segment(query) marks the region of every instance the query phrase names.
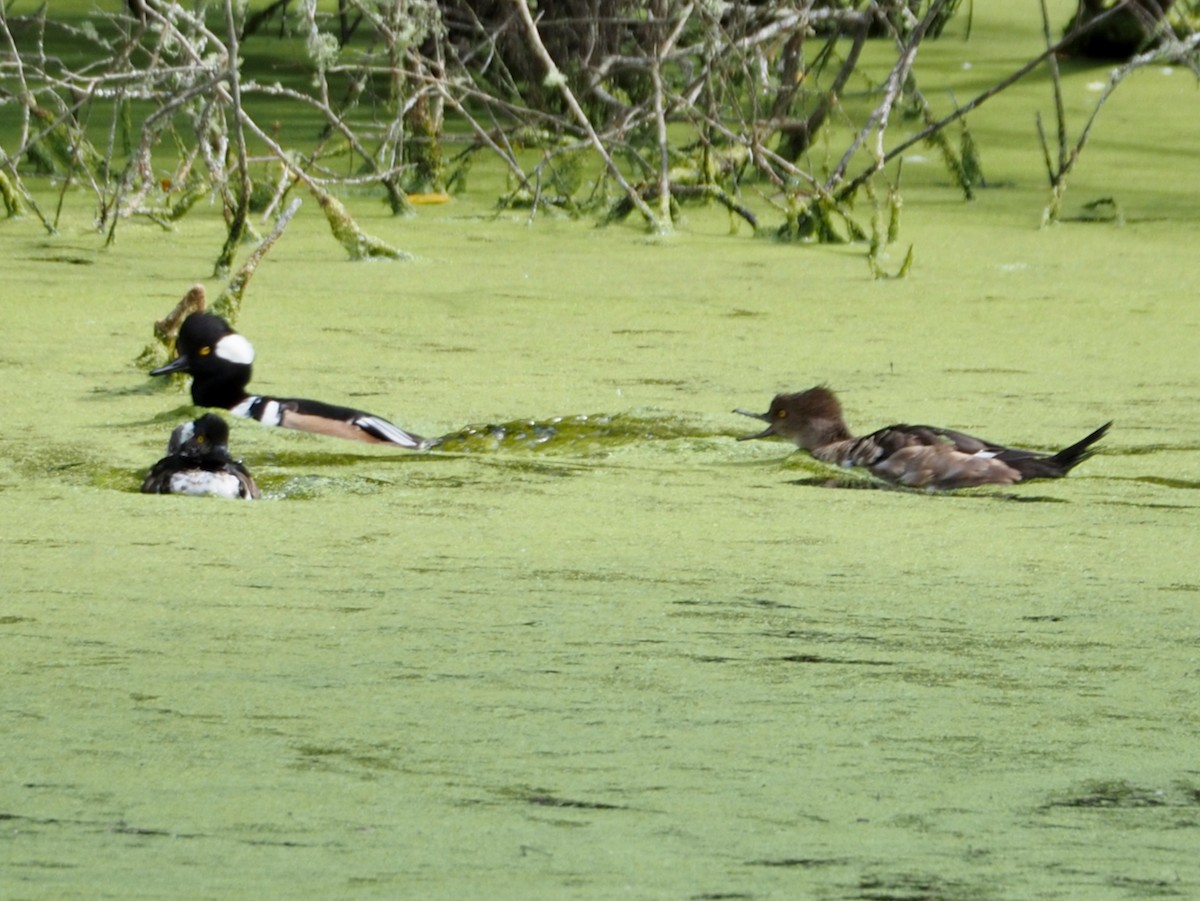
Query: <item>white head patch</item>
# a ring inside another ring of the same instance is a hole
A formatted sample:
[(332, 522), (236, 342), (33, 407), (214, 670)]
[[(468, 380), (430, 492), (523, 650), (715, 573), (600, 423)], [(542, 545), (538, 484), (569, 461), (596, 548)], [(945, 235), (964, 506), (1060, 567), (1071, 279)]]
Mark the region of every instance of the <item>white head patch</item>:
[(195, 430), (193, 422), (187, 422), (179, 426), (174, 429), (168, 444), (168, 455), (176, 454), (183, 446), (187, 442), (193, 439)]
[(244, 336), (235, 333), (224, 336), (216, 343), (215, 352), (218, 357), (232, 363), (248, 365), (252, 363), (255, 357), (255, 353), (252, 344)]

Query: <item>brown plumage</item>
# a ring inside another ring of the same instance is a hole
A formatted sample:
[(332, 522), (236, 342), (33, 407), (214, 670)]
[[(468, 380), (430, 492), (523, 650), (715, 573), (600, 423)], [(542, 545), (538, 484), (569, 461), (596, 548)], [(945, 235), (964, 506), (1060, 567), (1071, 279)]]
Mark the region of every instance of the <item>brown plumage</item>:
[(1006, 485), (1032, 479), (1061, 477), (1093, 453), (1089, 447), (1103, 437), (1112, 423), (1107, 423), (1078, 442), (1054, 454), (1011, 448), (955, 431), (927, 426), (893, 425), (861, 437), (855, 437), (846, 426), (839, 401), (830, 389), (820, 385), (802, 392), (777, 395), (764, 415), (736, 408), (734, 412), (760, 419), (769, 424), (763, 432), (738, 439), (745, 440), (777, 436), (791, 441), (820, 461), (847, 467), (864, 467), (879, 478), (905, 486), (947, 489), (992, 484)]

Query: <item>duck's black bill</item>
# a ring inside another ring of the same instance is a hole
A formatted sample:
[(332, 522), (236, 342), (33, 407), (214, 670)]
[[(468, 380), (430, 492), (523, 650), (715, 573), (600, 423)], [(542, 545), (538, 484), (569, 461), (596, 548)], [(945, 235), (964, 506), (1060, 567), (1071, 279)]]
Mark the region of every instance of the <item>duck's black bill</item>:
[(155, 376), (164, 375), (179, 371), (187, 371), (189, 363), (188, 358), (184, 354), (169, 363), (163, 366), (150, 371), (148, 375)]
[[(732, 412), (753, 418), (768, 422), (770, 421), (768, 413), (756, 413), (739, 408), (735, 408)], [(773, 436), (774, 432), (770, 428), (760, 433), (738, 437), (737, 440), (742, 441), (764, 438)]]

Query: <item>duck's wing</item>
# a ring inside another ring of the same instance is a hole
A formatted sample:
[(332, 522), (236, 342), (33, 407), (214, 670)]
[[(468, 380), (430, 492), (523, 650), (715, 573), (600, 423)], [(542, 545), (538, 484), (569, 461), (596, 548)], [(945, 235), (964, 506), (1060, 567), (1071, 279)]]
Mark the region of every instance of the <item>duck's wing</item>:
[(167, 456), (156, 462), (145, 478), (140, 489), (141, 493), (160, 494), (170, 493), (170, 478), (175, 469), (175, 459), (171, 456)]
[(930, 426), (901, 424), (888, 427), (846, 443), (841, 465), (866, 467), (874, 474), (887, 480), (914, 487), (953, 488), (990, 484), (1012, 484), (1021, 480), (1021, 473), (1011, 464), (1014, 460), (1036, 456), (1034, 452), (1008, 448), (965, 433)]
[(266, 424), (369, 443), (386, 443), (410, 449), (426, 450), (436, 443), (404, 430), (384, 418), (364, 411), (314, 400), (297, 398), (288, 399), (259, 397), (248, 407), (248, 415)]
[(240, 493), (240, 497), (247, 499), (261, 499), (261, 492), (255, 481), (248, 471), (240, 461), (235, 461), (230, 465), (229, 470), (237, 478), (241, 488)]
[(353, 419), (353, 424), (378, 440), (408, 448), (423, 450), (433, 446), (434, 442), (413, 433), (405, 431), (389, 421), (369, 413), (361, 413)]
[(203, 467), (209, 471), (223, 474), (222, 478), (229, 477), (236, 481), (236, 497), (244, 499), (257, 499), (261, 498), (261, 493), (255, 481), (241, 460), (232, 457), (225, 445), (219, 445), (211, 448), (209, 453), (203, 461)]

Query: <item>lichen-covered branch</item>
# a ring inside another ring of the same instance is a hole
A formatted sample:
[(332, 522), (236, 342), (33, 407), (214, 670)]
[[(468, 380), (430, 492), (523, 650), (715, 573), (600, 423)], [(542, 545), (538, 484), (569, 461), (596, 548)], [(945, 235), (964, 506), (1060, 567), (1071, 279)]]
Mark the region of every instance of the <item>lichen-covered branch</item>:
[(146, 346), (135, 361), (135, 365), (143, 369), (155, 368), (166, 363), (172, 354), (181, 324), (192, 313), (206, 311), (206, 292), (203, 284), (196, 284), (190, 288), (170, 312), (162, 319), (155, 321), (153, 328), (154, 342)]
[(245, 290), (261, 261), (277, 241), (303, 203), (300, 198), (294, 198), (277, 220), (271, 231), (259, 243), (219, 295), (213, 306), (213, 312), (234, 323), (240, 311)]

